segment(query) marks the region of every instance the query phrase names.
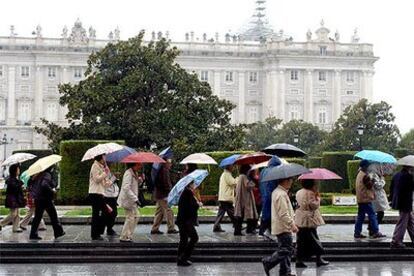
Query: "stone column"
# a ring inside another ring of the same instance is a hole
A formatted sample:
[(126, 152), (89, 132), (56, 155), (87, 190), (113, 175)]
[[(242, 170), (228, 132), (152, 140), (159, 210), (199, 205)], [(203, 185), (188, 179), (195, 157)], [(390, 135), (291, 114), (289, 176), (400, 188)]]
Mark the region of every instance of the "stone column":
[(35, 86), (34, 101), (34, 105), (35, 115), (34, 120), (35, 124), (39, 124), (40, 123), (40, 119), (45, 116), (43, 112), (44, 108), (43, 97), (43, 75), (44, 71), (42, 67), (37, 65), (35, 73)]
[(314, 109), (313, 96), (313, 71), (312, 69), (308, 69), (304, 71), (304, 103), (305, 101), (304, 108), (304, 120), (310, 123), (314, 123), (313, 107)]
[(219, 70), (215, 70), (217, 71), (214, 71), (214, 81), (213, 94), (217, 96), (221, 95), (220, 94), (221, 82), (221, 72)]
[(16, 125), (16, 97), (15, 93), (16, 81), (16, 67), (14, 66), (9, 66), (8, 69), (8, 82), (7, 111), (7, 115), (6, 119), (7, 125), (11, 126)]
[(238, 86), (239, 90), (238, 97), (238, 110), (239, 114), (238, 119), (238, 123), (245, 123), (246, 121), (246, 108), (245, 110), (246, 105), (245, 100), (246, 95), (245, 86), (246, 86), (245, 79), (245, 72), (243, 71), (239, 71), (238, 74)]
[(369, 100), (368, 101), (372, 102), (373, 100), (373, 72), (371, 71), (366, 71), (364, 72), (364, 76), (365, 86), (364, 84), (365, 90), (365, 98)]
[[(67, 66), (65, 66), (60, 69), (61, 74), (61, 82), (65, 84), (70, 82), (69, 71)], [(58, 102), (59, 106), (58, 107), (59, 111), (58, 120), (65, 123), (66, 125), (66, 119), (65, 117), (68, 111), (68, 110), (67, 106), (61, 106)]]
[(278, 77), (277, 94), (278, 117), (284, 121), (285, 121), (286, 118), (285, 113), (286, 99), (285, 94), (286, 96), (285, 85), (285, 70), (283, 69), (278, 71)]
[(272, 116), (272, 82), (271, 71), (266, 71), (265, 80), (263, 87), (262, 107), (262, 118), (260, 119), (264, 120), (267, 118)]
[(333, 113), (332, 111), (333, 116), (332, 120), (333, 122), (337, 120), (341, 114), (341, 70), (335, 70), (334, 75), (334, 87), (332, 99), (332, 105)]

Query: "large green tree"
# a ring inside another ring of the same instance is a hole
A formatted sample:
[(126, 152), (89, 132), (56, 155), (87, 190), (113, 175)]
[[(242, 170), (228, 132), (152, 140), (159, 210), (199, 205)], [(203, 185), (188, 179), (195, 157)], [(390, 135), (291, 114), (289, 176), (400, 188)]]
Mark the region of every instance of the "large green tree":
[(265, 121), (261, 122), (257, 122), (252, 124), (247, 125), (245, 130), (246, 134), (245, 141), (245, 147), (249, 149), (256, 150), (260, 150), (270, 145), (270, 144), (277, 143), (277, 139), (278, 131), (282, 122), (283, 121), (274, 117), (268, 117)]
[(189, 151), (195, 149), (235, 149), (242, 146), (241, 127), (231, 126), (229, 117), (234, 105), (213, 95), (210, 87), (207, 83), (199, 81), (196, 74), (189, 73), (177, 64), (176, 59), (180, 51), (172, 46), (164, 39), (148, 43), (144, 42), (144, 31), (139, 35), (126, 41), (111, 43), (101, 50), (90, 55), (84, 80), (75, 85), (67, 83), (59, 86), (60, 104), (68, 106), (68, 115), (69, 127), (61, 127), (44, 120), (45, 126), (36, 130), (50, 138), (52, 147), (56, 148), (61, 139), (124, 139), (129, 146), (148, 149), (155, 144), (158, 148), (175, 143), (181, 145), (186, 144)]
[[(393, 152), (397, 146), (398, 140), (400, 133), (398, 127), (394, 124), (395, 117), (391, 111), (391, 106), (385, 102), (371, 104), (366, 99), (362, 99), (355, 105), (347, 107), (344, 112), (335, 123), (333, 129), (326, 142), (325, 149), (330, 150), (360, 150), (360, 143), (359, 139), (361, 138), (362, 149), (375, 149), (389, 152)], [(364, 127), (363, 135), (359, 137), (357, 130), (359, 126)]]
[(403, 135), (400, 141), (399, 146), (403, 148), (408, 148), (406, 149), (414, 150), (414, 129), (411, 129), (410, 131)]

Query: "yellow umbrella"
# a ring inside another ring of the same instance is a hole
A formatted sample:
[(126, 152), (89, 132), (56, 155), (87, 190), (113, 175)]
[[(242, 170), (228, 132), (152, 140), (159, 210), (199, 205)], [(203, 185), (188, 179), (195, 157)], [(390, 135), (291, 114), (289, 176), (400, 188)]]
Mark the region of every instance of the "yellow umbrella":
[(55, 155), (51, 155), (41, 158), (31, 165), (27, 171), (28, 176), (32, 176), (41, 172), (47, 169), (53, 165), (61, 161), (62, 157), (62, 156), (54, 154)]

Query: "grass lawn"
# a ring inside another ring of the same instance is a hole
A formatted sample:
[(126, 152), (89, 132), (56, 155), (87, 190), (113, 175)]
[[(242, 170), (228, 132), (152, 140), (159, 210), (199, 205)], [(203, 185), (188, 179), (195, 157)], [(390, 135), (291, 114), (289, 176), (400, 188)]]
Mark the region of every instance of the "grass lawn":
[[(5, 216), (6, 216), (10, 213), (10, 209), (4, 207), (0, 207), (0, 215)], [(26, 215), (26, 209), (24, 208), (22, 208), (19, 210), (20, 216), (22, 216)]]
[[(84, 208), (72, 210), (65, 213), (66, 218), (67, 217), (76, 216), (91, 216), (91, 207), (86, 207), (88, 208)], [(146, 206), (148, 207), (140, 208), (139, 211), (141, 216), (154, 216), (155, 212), (155, 206)], [(212, 211), (204, 208), (200, 208), (198, 212), (199, 216), (216, 216), (215, 212)], [(124, 216), (125, 212), (123, 208), (118, 208), (118, 216)], [(177, 214), (177, 207), (173, 207), (174, 214)]]
[(340, 206), (329, 205), (325, 206), (321, 206), (320, 209), (321, 213), (324, 214), (356, 214), (357, 212), (358, 207), (356, 206)]

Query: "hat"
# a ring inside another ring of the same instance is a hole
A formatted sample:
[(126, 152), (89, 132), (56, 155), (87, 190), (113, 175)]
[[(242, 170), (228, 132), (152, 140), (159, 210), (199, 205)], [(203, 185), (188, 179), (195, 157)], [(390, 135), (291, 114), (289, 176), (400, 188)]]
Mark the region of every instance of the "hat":
[(370, 164), (370, 162), (369, 161), (364, 159), (364, 160), (361, 161), (359, 165), (361, 168), (367, 168)]

